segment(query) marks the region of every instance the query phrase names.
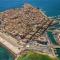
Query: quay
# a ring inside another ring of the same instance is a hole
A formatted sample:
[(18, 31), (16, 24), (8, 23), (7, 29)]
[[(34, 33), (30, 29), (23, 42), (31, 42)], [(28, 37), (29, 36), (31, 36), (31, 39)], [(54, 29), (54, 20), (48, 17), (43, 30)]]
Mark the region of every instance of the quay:
[[(19, 55), (21, 51), (22, 50), (18, 49), (19, 46), (16, 42), (15, 44), (16, 39), (15, 41), (12, 37), (7, 36), (9, 37), (5, 36), (7, 35), (0, 32), (0, 43), (5, 46), (9, 51), (10, 49), (10, 52), (14, 53), (15, 56)], [(12, 42), (12, 43), (11, 44), (11, 42)]]

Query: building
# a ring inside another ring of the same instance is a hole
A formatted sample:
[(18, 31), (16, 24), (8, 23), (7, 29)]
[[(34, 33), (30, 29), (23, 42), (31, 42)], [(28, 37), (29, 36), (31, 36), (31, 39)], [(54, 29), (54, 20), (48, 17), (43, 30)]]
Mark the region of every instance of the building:
[(57, 36), (57, 40), (60, 45), (60, 32)]

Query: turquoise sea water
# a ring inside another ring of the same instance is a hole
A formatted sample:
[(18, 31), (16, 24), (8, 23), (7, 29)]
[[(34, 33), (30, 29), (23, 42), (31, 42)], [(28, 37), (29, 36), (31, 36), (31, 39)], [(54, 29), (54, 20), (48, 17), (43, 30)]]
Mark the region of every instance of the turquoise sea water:
[(14, 60), (14, 56), (5, 48), (1, 46), (0, 47), (0, 60)]
[(48, 31), (47, 34), (49, 38), (49, 39), (52, 43), (53, 44), (58, 45), (58, 44), (55, 39), (52, 33), (53, 32)]

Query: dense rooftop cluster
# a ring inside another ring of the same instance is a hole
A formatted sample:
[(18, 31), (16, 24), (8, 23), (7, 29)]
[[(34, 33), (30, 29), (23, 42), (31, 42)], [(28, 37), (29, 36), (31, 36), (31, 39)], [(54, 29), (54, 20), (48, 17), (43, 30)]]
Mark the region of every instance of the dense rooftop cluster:
[[(45, 16), (41, 13), (43, 12), (41, 12), (37, 9), (32, 7), (33, 6), (28, 5), (24, 5), (24, 7), (19, 9), (13, 9), (6, 11), (2, 13), (0, 13), (0, 31), (3, 32), (7, 33), (11, 35), (17, 39), (20, 40), (20, 39), (29, 38), (34, 34), (37, 30), (38, 29), (40, 28), (39, 33), (36, 34), (39, 36), (48, 28), (48, 27), (52, 22), (52, 20), (50, 20)], [(28, 36), (29, 36), (29, 37), (28, 38)], [(35, 36), (35, 38), (36, 38), (36, 37)]]

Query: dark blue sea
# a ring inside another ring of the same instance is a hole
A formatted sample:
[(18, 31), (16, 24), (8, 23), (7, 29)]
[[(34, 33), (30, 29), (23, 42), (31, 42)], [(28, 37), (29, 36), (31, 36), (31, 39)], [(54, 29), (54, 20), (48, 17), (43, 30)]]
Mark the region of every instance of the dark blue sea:
[[(52, 16), (57, 18), (60, 17), (60, 0), (0, 0), (0, 12), (4, 11), (8, 9), (14, 8), (18, 8), (22, 7), (23, 4), (26, 3), (32, 4), (34, 7), (39, 8), (48, 16), (52, 17)], [(6, 51), (8, 50), (5, 50), (5, 48), (0, 47), (0, 60), (13, 60), (13, 59), (11, 54)]]
[(17, 8), (21, 7), (24, 3), (29, 3), (33, 5), (35, 7), (42, 9), (42, 12), (43, 10), (46, 15), (55, 17), (57, 17), (55, 16), (60, 17), (60, 0), (0, 0), (0, 11), (3, 11), (9, 9), (19, 7)]

